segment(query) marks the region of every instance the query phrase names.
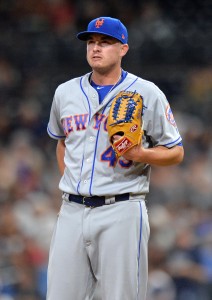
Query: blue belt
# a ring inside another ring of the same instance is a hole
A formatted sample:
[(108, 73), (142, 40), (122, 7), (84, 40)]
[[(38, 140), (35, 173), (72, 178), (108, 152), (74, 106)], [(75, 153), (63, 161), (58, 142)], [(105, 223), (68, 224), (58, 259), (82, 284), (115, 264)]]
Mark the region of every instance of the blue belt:
[[(76, 195), (70, 194), (68, 196), (69, 201), (72, 202), (76, 202), (76, 203), (84, 205), (88, 207), (97, 207), (102, 206), (108, 204), (107, 202), (106, 204), (106, 197), (104, 196), (99, 196), (85, 197), (80, 195)], [(126, 194), (115, 195), (114, 197), (116, 202), (122, 201), (129, 200), (130, 194), (128, 193), (124, 193)]]

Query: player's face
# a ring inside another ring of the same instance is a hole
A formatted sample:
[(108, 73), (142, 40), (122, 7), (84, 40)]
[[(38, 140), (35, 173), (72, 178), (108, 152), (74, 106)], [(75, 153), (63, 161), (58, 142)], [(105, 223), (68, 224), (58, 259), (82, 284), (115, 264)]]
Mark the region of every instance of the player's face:
[(116, 67), (120, 67), (122, 57), (126, 54), (128, 50), (128, 46), (127, 44), (123, 44), (116, 39), (105, 35), (99, 34), (92, 34), (87, 41), (87, 60), (92, 69), (97, 71), (100, 72), (106, 72)]

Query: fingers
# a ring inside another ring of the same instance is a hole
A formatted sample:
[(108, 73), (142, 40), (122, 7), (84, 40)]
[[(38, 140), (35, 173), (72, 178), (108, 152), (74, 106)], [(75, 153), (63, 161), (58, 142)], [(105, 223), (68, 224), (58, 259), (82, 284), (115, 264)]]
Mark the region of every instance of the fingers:
[(113, 143), (120, 139), (122, 136), (116, 134), (112, 136), (112, 143)]

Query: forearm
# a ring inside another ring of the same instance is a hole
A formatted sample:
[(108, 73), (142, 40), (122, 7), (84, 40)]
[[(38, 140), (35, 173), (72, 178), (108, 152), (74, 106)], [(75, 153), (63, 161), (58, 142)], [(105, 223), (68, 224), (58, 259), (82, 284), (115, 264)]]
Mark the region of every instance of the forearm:
[(57, 144), (56, 150), (56, 154), (58, 166), (59, 170), (61, 174), (62, 175), (63, 175), (65, 168), (64, 158), (65, 152), (65, 145), (64, 140), (59, 140)]
[(184, 152), (183, 147), (179, 146), (176, 146), (172, 148), (168, 148), (161, 146), (156, 147), (147, 149), (145, 149), (139, 146), (135, 146), (135, 147), (128, 151), (126, 153), (124, 156), (126, 159), (131, 160), (138, 162), (141, 162), (156, 166), (167, 166), (179, 164), (181, 162), (182, 162), (184, 156)]

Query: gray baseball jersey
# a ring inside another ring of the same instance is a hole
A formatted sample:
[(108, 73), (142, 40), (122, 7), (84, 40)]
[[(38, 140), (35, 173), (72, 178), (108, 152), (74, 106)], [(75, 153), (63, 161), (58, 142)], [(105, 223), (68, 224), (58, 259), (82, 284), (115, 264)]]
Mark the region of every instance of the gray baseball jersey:
[(145, 164), (128, 161), (121, 158), (114, 169), (115, 155), (109, 142), (106, 127), (107, 117), (112, 100), (117, 93), (122, 90), (135, 91), (141, 94), (143, 98), (143, 126), (144, 132), (143, 143), (144, 147), (149, 147), (161, 145), (168, 147), (172, 147), (181, 142), (181, 138), (168, 102), (165, 96), (159, 88), (151, 82), (147, 81), (128, 73), (124, 81), (115, 88), (106, 96), (103, 102), (99, 106), (98, 96), (97, 92), (89, 83), (89, 74), (79, 78), (76, 78), (60, 85), (56, 90), (51, 110), (50, 119), (48, 126), (48, 132), (51, 137), (57, 139), (65, 139), (66, 148), (65, 159), (66, 168), (63, 176), (60, 182), (59, 187), (62, 191), (73, 194), (80, 194), (85, 196), (100, 195), (107, 196), (129, 192), (132, 194), (146, 194), (149, 190), (149, 178), (150, 166)]
[[(113, 88), (105, 97), (100, 105), (97, 91), (89, 83), (89, 73), (81, 77), (76, 78), (62, 84), (57, 88), (52, 105), (48, 127), (48, 132), (51, 137), (57, 139), (65, 139), (65, 170), (58, 187), (64, 192), (62, 205), (51, 243), (48, 270), (48, 287), (47, 300), (68, 300), (72, 299), (81, 300), (127, 300), (131, 299), (140, 300), (145, 300), (147, 284), (148, 265), (147, 252), (149, 233), (149, 225), (145, 197), (149, 190), (150, 165), (128, 161), (121, 157), (116, 165), (115, 154), (110, 144), (106, 128), (107, 118), (112, 100), (118, 92), (127, 90), (139, 93), (143, 99), (143, 146), (147, 148), (159, 145), (171, 147), (180, 143), (181, 139), (168, 102), (166, 98), (159, 88), (152, 83), (128, 73), (122, 82)], [(81, 204), (68, 201), (67, 194), (79, 194), (85, 196), (106, 196), (107, 205), (114, 199), (114, 195), (130, 193), (130, 199), (126, 201), (116, 202), (112, 204), (94, 208), (87, 207)], [(94, 288), (97, 283), (97, 292), (94, 297)]]

